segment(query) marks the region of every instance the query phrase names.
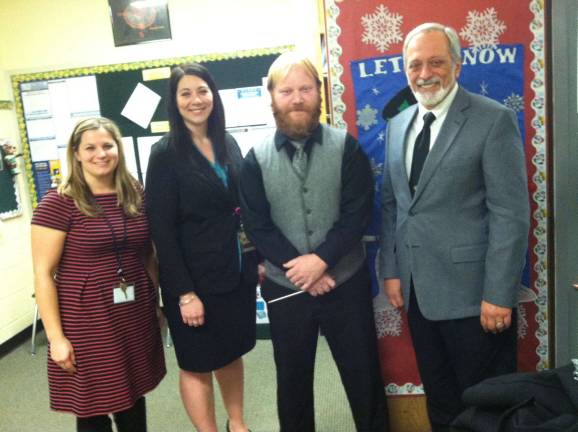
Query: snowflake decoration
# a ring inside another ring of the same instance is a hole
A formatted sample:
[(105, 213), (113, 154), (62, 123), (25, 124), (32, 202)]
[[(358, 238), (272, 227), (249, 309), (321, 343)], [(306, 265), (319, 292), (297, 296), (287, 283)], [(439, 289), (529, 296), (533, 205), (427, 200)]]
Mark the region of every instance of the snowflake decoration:
[(374, 125), (378, 123), (377, 119), (377, 115), (378, 111), (370, 106), (371, 105), (367, 104), (362, 110), (357, 110), (357, 114), (358, 118), (356, 125), (363, 127), (364, 130), (367, 131)]
[(486, 96), (489, 94), (488, 87), (488, 83), (487, 83), (484, 81), (483, 80), (480, 84), (480, 94)]
[(378, 141), (384, 142), (385, 140), (385, 135), (384, 131), (380, 131), (382, 132), (379, 132), (378, 137), (377, 136)]
[(519, 95), (513, 93), (505, 99), (504, 100), (504, 105), (516, 112), (516, 113), (522, 111), (524, 108), (524, 102), (523, 98)]
[(383, 163), (377, 163), (374, 158), (370, 158), (370, 163), (374, 178), (379, 176), (382, 174), (383, 168)]
[(374, 311), (374, 315), (377, 334), (378, 338), (382, 338), (386, 336), (400, 336), (402, 331), (402, 323), (401, 312), (397, 309), (392, 308), (376, 311)]
[(373, 95), (377, 95), (376, 96), (380, 94), (380, 92), (378, 88), (374, 87), (373, 89), (372, 87), (372, 91)]
[(460, 36), (468, 41), (470, 46), (476, 51), (486, 48), (495, 48), (499, 41), (499, 36), (506, 30), (506, 26), (503, 21), (498, 20), (497, 13), (494, 8), (488, 8), (483, 12), (473, 11), (469, 11), (467, 17), (467, 25), (461, 29)]
[(525, 308), (523, 304), (519, 304), (517, 313), (518, 313), (517, 323), (518, 327), (518, 339), (524, 339), (526, 338), (529, 325), (527, 319), (527, 313)]
[(403, 37), (400, 31), (400, 26), (403, 20), (401, 15), (394, 13), (390, 13), (389, 9), (383, 5), (379, 5), (374, 14), (367, 14), (361, 17), (361, 22), (364, 29), (362, 36), (362, 43), (374, 45), (378, 51), (385, 52), (392, 43), (403, 41)]

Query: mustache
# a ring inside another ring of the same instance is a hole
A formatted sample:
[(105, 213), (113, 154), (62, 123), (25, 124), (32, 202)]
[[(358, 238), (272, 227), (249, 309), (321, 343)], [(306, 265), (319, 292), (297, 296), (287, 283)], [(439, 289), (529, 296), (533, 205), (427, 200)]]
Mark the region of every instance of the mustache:
[(437, 78), (433, 78), (426, 80), (422, 79), (418, 79), (416, 80), (416, 84), (419, 86), (430, 85), (435, 84), (439, 84), (441, 83), (441, 79)]

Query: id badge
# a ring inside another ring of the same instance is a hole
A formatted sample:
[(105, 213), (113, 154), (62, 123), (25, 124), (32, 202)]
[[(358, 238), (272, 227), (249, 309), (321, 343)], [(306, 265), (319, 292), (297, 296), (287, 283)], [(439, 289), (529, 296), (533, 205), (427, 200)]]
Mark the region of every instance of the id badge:
[(133, 283), (121, 282), (118, 287), (113, 288), (113, 304), (120, 304), (135, 301), (135, 287)]

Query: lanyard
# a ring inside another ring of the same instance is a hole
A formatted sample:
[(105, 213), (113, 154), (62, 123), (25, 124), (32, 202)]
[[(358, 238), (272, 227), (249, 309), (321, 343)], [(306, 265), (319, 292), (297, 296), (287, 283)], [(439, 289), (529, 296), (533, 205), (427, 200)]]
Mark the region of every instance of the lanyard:
[(117, 263), (117, 274), (119, 277), (121, 282), (126, 283), (122, 266), (122, 250), (126, 248), (128, 235), (127, 230), (127, 218), (123, 210), (122, 212), (123, 220), (123, 236), (122, 243), (118, 242), (111, 222), (108, 217), (106, 213), (99, 203), (94, 200), (95, 207), (98, 207), (111, 233), (115, 255)]

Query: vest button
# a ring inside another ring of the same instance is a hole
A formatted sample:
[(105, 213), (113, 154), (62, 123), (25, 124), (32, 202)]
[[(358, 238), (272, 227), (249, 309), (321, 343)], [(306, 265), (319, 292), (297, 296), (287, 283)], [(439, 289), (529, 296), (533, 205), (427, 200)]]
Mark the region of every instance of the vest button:
[(309, 236), (312, 236), (313, 235), (313, 231), (311, 230), (309, 230), (308, 233)]
[(307, 193), (308, 192), (308, 188), (306, 187), (305, 187), (302, 189), (303, 193)]
[(308, 215), (312, 213), (312, 210), (310, 209), (306, 209), (306, 212)]

